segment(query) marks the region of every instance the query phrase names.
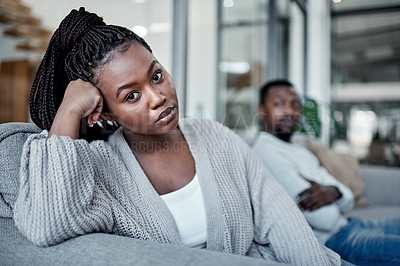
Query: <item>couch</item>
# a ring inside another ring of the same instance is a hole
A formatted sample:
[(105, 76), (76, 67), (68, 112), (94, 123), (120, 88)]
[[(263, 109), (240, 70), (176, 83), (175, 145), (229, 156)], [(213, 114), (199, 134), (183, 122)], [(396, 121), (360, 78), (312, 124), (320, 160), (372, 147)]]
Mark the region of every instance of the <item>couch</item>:
[[(14, 224), (12, 208), (18, 193), (20, 157), (23, 143), (30, 134), (40, 132), (39, 128), (29, 123), (6, 123), (0, 125), (0, 265), (179, 265), (227, 265), (231, 266), (240, 265), (283, 265), (283, 264), (230, 254), (216, 252), (142, 241), (126, 237), (100, 233), (95, 233), (77, 237), (54, 246), (44, 248), (38, 247), (31, 243), (22, 235)], [(364, 219), (393, 215), (400, 215), (400, 168), (392, 168), (373, 166), (361, 166), (359, 172), (364, 183), (363, 196), (368, 204), (358, 207), (346, 215), (350, 216), (358, 216)]]
[(0, 265), (125, 265), (204, 265), (225, 265), (229, 266), (256, 265), (284, 265), (279, 263), (242, 256), (211, 251), (157, 243), (103, 233), (94, 233), (73, 238), (60, 244), (49, 247), (37, 247), (25, 238), (14, 224), (12, 208), (18, 193), (20, 158), (23, 144), (28, 136), (33, 133), (40, 132), (40, 129), (33, 124), (27, 123), (6, 123), (0, 125)]
[(374, 218), (394, 216), (400, 216), (400, 167), (393, 167), (374, 165), (360, 165), (359, 172), (364, 185), (363, 197), (365, 198), (366, 203), (356, 207), (345, 215), (347, 216), (357, 216), (364, 220), (369, 220)]
[(374, 165), (360, 165), (357, 159), (349, 155), (336, 152), (329, 148), (323, 146), (312, 140), (308, 139), (307, 144), (303, 146), (309, 149), (318, 158), (321, 165), (325, 167), (330, 174), (351, 189), (355, 198), (355, 208), (344, 215), (348, 217), (356, 216), (365, 221), (374, 218), (394, 216), (400, 216), (400, 167), (393, 167)]

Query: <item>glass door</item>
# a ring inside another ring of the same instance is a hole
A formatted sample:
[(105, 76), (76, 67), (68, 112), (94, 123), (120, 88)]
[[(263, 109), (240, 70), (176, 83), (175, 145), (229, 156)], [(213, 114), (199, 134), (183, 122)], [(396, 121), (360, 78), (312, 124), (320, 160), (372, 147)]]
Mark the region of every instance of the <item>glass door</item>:
[(268, 46), (267, 42), (268, 30), (268, 0), (249, 1), (245, 0), (224, 0), (219, 2), (218, 35), (218, 59), (217, 88), (218, 92), (217, 109), (218, 120), (237, 132), (245, 134), (253, 132), (257, 129), (257, 119), (256, 114), (258, 103), (258, 88), (266, 78)]

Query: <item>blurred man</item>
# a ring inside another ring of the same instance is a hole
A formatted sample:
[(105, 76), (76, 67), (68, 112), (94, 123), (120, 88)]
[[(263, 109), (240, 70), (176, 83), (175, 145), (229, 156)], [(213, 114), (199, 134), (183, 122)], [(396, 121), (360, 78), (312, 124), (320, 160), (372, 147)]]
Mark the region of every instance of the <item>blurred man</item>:
[(364, 223), (358, 218), (347, 219), (342, 215), (354, 207), (354, 198), (350, 189), (338, 181), (332, 176), (319, 163), (318, 159), (308, 150), (299, 145), (291, 143), (291, 136), (298, 126), (302, 110), (301, 101), (290, 82), (283, 80), (276, 80), (265, 84), (261, 89), (260, 94), (259, 114), (262, 119), (264, 131), (260, 133), (254, 144), (253, 149), (273, 175), (297, 203), (313, 230), (315, 235), (320, 242), (341, 255), (345, 260), (357, 264), (372, 262), (377, 262), (381, 265), (393, 265), (400, 262), (400, 217), (383, 219)]

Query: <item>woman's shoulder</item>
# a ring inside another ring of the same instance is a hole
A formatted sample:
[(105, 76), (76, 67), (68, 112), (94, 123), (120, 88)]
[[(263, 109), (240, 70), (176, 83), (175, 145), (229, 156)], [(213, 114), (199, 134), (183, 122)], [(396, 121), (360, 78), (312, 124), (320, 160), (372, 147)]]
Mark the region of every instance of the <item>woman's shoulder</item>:
[(199, 140), (206, 145), (214, 148), (223, 146), (224, 147), (228, 147), (237, 146), (243, 148), (242, 145), (248, 146), (236, 133), (221, 123), (217, 121), (210, 119), (183, 119), (180, 124), (181, 129), (186, 138), (191, 133), (190, 139)]
[(183, 128), (189, 129), (191, 128), (199, 132), (204, 134), (208, 133), (215, 133), (217, 134), (225, 132), (225, 133), (231, 131), (226, 126), (221, 123), (217, 121), (212, 119), (196, 118), (183, 118), (179, 124), (180, 127)]
[(108, 137), (107, 142), (107, 143), (111, 145), (115, 145), (119, 140), (120, 142), (121, 136), (123, 139), (123, 131), (122, 133), (123, 128), (121, 127), (119, 128), (112, 134)]

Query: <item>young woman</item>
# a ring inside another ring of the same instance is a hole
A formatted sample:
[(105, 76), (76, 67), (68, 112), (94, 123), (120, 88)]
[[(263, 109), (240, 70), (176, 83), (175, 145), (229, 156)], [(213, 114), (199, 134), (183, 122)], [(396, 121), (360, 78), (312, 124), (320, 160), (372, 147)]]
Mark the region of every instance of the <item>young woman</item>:
[[(306, 221), (294, 203), (263, 166), (246, 144), (230, 130), (213, 121), (179, 119), (178, 101), (172, 79), (155, 57), (145, 41), (126, 28), (105, 24), (99, 16), (81, 9), (71, 11), (54, 34), (36, 76), (31, 92), (30, 107), (32, 120), (43, 129), (42, 133), (31, 136), (25, 144), (21, 161), (21, 180), (20, 193), (14, 208), (16, 225), (31, 241), (41, 246), (53, 245), (76, 236), (93, 232), (106, 232), (151, 241), (196, 247), (302, 265), (319, 265), (340, 264), (340, 256), (319, 245)], [(97, 126), (100, 120), (116, 122), (120, 127), (106, 140), (87, 141), (94, 139), (107, 139), (86, 127), (108, 133), (111, 129)]]

